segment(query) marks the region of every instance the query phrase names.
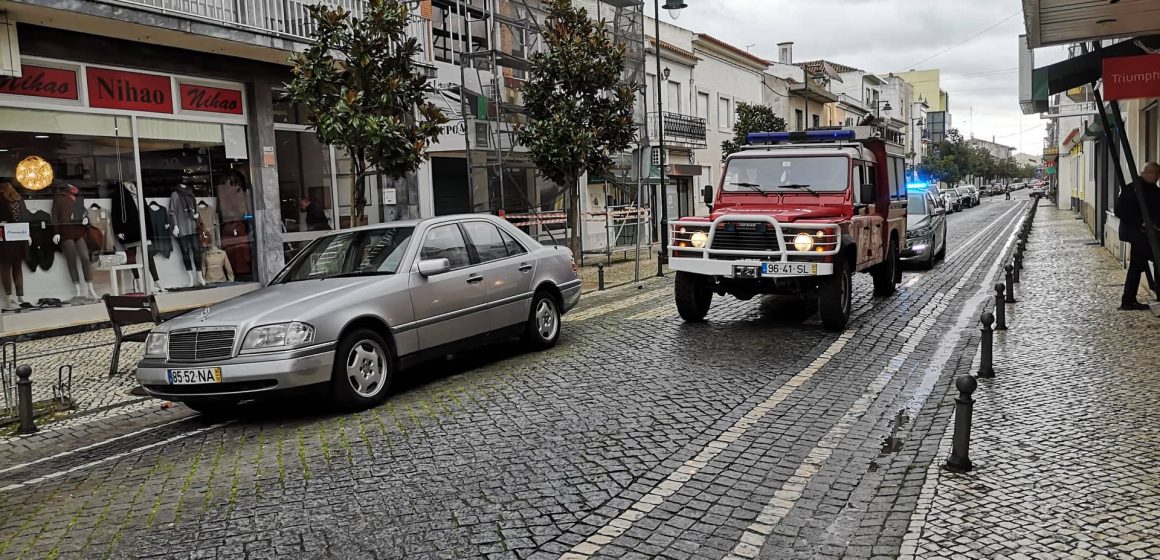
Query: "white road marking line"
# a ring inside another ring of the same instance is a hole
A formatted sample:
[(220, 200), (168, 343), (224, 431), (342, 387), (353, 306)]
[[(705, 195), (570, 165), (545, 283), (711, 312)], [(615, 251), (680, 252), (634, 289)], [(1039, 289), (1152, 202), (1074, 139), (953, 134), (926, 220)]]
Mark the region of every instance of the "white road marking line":
[[(934, 298), (914, 317), (900, 333), (914, 331), (900, 352), (894, 356), (842, 417), (808, 454), (801, 465), (774, 494), (754, 521), (744, 531), (741, 538), (724, 560), (743, 560), (756, 558), (771, 532), (790, 512), (812, 478), (822, 469), (832, 452), (868, 410), (905, 361), (929, 332), (937, 320), (987, 258), (1001, 238), (996, 238), (989, 243), (958, 282), (945, 294)], [(969, 325), (980, 298), (979, 293), (984, 293), (1002, 258), (998, 259), (982, 279), (982, 287), (973, 298), (965, 304), (951, 332), (941, 340), (924, 374), (923, 383), (934, 382), (949, 360), (965, 329)], [(1003, 255), (1012, 242), (1018, 227), (1014, 227), (999, 254)], [(1018, 221), (1004, 224), (1001, 232)], [(920, 319), (920, 327), (911, 325)], [(923, 392), (921, 386), (915, 393)]]
[(0, 469), (0, 474), (22, 469), (41, 463), (65, 457), (118, 441), (124, 439), (132, 437), (156, 430), (181, 422), (185, 422), (190, 420), (195, 417), (186, 417), (121, 435), (98, 442), (62, 452), (46, 457)]
[(806, 367), (788, 380), (769, 397), (749, 410), (745, 415), (708, 444), (694, 457), (688, 460), (617, 517), (586, 539), (561, 556), (561, 560), (580, 560), (589, 558), (612, 540), (625, 532), (667, 498), (675, 493), (714, 458), (731, 444), (736, 441), (769, 412), (774, 409), (836, 356), (859, 331), (855, 330), (843, 333)]
[(612, 312), (630, 307), (656, 299), (671, 295), (671, 291), (662, 289), (648, 292), (628, 297), (624, 299), (604, 304), (588, 309), (572, 312), (565, 316), (566, 320), (575, 322), (582, 321), (605, 315)]
[(174, 436), (161, 441), (145, 445), (107, 457), (72, 467), (68, 469), (57, 471), (21, 482), (8, 485), (0, 488), (0, 493), (6, 492), (33, 485), (63, 476), (138, 453), (212, 430), (235, 422), (234, 419)]

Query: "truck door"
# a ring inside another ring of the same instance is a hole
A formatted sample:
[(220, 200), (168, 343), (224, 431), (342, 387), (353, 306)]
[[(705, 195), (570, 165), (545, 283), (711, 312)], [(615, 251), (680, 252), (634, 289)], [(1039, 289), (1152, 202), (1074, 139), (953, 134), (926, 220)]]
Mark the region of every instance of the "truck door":
[(852, 232), (858, 247), (858, 270), (882, 261), (884, 252), (882, 239), (883, 235), (884, 220), (877, 214), (875, 206), (876, 200), (861, 200), (861, 184), (868, 184), (874, 186), (873, 192), (878, 193), (878, 180), (875, 165), (856, 163), (854, 175), (855, 181), (855, 203), (869, 205), (856, 212), (852, 224)]

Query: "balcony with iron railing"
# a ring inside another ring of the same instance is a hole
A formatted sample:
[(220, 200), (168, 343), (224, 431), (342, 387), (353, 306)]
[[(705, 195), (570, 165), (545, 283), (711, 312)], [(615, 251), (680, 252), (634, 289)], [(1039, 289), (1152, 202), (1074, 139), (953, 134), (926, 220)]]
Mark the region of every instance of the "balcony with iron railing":
[[(202, 23), (215, 24), (226, 28), (285, 39), (293, 42), (308, 43), (316, 27), (309, 13), (309, 7), (323, 1), (332, 7), (341, 7), (355, 17), (362, 17), (367, 4), (366, 0), (100, 0), (100, 3), (120, 5)], [(426, 63), (431, 62), (430, 35), (430, 22), (415, 10), (408, 28), (408, 36), (417, 37), (423, 52), (416, 60)]]
[[(706, 120), (701, 118), (677, 113), (663, 112), (664, 140), (667, 146), (697, 149), (707, 147)], [(660, 123), (657, 117), (658, 113), (652, 111), (648, 116), (648, 127), (649, 133), (655, 135)]]

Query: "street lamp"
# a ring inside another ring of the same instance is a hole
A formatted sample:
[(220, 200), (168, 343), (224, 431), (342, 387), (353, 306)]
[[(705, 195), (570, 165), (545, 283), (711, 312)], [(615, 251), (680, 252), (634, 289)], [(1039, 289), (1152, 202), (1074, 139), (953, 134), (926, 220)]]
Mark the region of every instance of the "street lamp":
[[(658, 252), (658, 264), (657, 277), (663, 276), (663, 266), (667, 263), (668, 229), (668, 215), (667, 194), (665, 182), (665, 169), (666, 149), (664, 137), (663, 104), (664, 85), (662, 80), (667, 80), (669, 72), (661, 68), (661, 45), (659, 21), (660, 5), (659, 0), (654, 0), (655, 53), (657, 82), (656, 100), (657, 108), (657, 128), (658, 136), (659, 164), (658, 172), (660, 191), (661, 220), (660, 235), (661, 246)], [(688, 6), (681, 0), (665, 0), (664, 8), (670, 12), (670, 16), (675, 17), (675, 13)]]
[(911, 169), (914, 179), (917, 180), (916, 160), (918, 153), (918, 149), (921, 149), (921, 139), (916, 136), (915, 132), (921, 130), (925, 123), (922, 117), (911, 119), (910, 144), (909, 150), (911, 154)]
[(893, 110), (888, 100), (886, 101), (875, 101), (876, 118), (881, 116), (881, 110), (889, 111)]

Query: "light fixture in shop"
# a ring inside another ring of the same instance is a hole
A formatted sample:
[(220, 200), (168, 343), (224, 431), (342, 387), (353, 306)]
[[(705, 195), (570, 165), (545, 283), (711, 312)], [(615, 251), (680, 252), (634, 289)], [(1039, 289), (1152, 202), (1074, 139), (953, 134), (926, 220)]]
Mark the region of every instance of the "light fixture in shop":
[(49, 138), (49, 135), (43, 134), (37, 134), (39, 135), (35, 135), (34, 138), (39, 139), (45, 139)]
[(46, 188), (54, 180), (54, 173), (51, 165), (45, 160), (37, 156), (30, 156), (20, 161), (16, 168), (16, 180), (25, 188), (31, 190), (40, 190)]

